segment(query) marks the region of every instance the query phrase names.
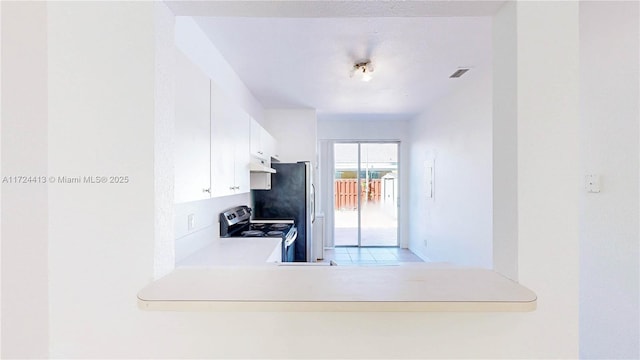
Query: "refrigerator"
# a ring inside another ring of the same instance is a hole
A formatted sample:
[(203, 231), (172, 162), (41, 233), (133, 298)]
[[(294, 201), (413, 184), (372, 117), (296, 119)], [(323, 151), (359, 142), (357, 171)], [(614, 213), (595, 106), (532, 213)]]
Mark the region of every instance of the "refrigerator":
[(252, 190), (251, 194), (253, 214), (253, 218), (261, 220), (274, 219), (293, 219), (298, 231), (298, 236), (294, 244), (295, 248), (294, 262), (311, 262), (315, 261), (313, 245), (313, 223), (315, 219), (315, 190), (312, 180), (312, 164), (308, 161), (293, 163), (272, 163), (271, 167), (277, 171), (271, 175), (271, 190)]

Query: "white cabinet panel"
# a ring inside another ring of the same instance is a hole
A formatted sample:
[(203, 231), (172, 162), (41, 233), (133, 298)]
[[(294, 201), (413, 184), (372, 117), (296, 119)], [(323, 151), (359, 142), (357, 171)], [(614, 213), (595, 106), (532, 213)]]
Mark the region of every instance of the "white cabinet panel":
[[(280, 161), (277, 148), (277, 142), (275, 138), (261, 126), (258, 122), (251, 118), (251, 156), (255, 158), (265, 166), (269, 168), (272, 160)], [(271, 174), (262, 172), (251, 172), (250, 177), (250, 185), (251, 189), (267, 190), (271, 189)]]
[(251, 117), (241, 108), (237, 106), (237, 115), (234, 122), (233, 128), (235, 132), (234, 136), (235, 154), (235, 161), (234, 165), (235, 173), (234, 180), (235, 178), (236, 193), (245, 193), (250, 191), (250, 173), (249, 169), (250, 159), (250, 136), (250, 125)]
[(262, 127), (255, 119), (251, 118), (251, 123), (250, 128), (251, 136), (250, 140), (251, 140), (250, 146), (251, 154), (252, 155), (260, 159), (266, 160), (265, 152), (263, 148), (262, 141), (262, 133), (265, 131)]
[(234, 102), (195, 65), (183, 53), (177, 52), (175, 109), (176, 113), (175, 176), (175, 202), (179, 203), (248, 192), (250, 188), (250, 175), (249, 171), (250, 153), (251, 118), (241, 107)]
[(181, 52), (177, 51), (176, 65), (175, 125), (175, 203), (199, 200), (209, 198), (210, 178), (210, 141), (209, 136), (210, 130), (209, 101), (209, 78)]
[(279, 156), (277, 150), (277, 144), (276, 139), (259, 124), (253, 117), (251, 120), (251, 155), (259, 159), (268, 161), (272, 158), (279, 160)]
[(261, 138), (263, 145), (264, 148), (267, 155), (276, 160), (279, 161), (280, 159), (277, 146), (277, 142), (275, 138), (269, 133), (265, 130), (263, 129), (262, 137)]
[(215, 83), (211, 82), (211, 172), (212, 196), (223, 196), (247, 192), (249, 191), (249, 177), (250, 117), (242, 108), (230, 100), (227, 96)]
[(225, 94), (211, 81), (211, 171), (212, 195), (214, 197), (234, 194), (235, 187), (234, 154), (233, 133), (231, 124), (232, 119), (232, 115), (229, 110), (229, 102)]

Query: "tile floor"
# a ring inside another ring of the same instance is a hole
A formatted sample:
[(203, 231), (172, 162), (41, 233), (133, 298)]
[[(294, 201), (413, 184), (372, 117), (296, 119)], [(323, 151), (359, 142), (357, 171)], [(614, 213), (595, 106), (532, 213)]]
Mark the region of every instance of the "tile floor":
[(324, 261), (328, 261), (332, 260), (339, 265), (369, 266), (388, 265), (397, 265), (403, 262), (423, 262), (423, 260), (409, 250), (395, 247), (336, 247), (333, 249), (326, 249)]

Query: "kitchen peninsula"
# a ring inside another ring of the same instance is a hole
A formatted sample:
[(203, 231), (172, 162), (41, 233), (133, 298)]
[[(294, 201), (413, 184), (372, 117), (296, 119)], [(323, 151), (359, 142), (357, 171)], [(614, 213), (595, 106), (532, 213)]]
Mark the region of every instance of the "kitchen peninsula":
[(150, 284), (138, 293), (138, 306), (144, 310), (169, 311), (392, 311), (409, 312), (413, 311), (512, 312), (524, 312), (536, 310), (537, 296), (531, 290), (491, 270), (483, 269), (442, 268), (437, 265), (420, 263), (408, 265), (375, 267), (299, 266), (219, 266), (203, 268), (179, 268), (162, 278)]

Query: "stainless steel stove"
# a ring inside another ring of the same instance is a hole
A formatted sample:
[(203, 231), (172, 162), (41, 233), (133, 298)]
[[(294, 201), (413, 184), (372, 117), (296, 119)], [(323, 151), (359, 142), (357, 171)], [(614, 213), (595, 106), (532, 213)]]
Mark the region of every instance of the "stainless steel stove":
[(251, 220), (251, 208), (244, 206), (239, 206), (227, 210), (219, 215), (220, 225), (220, 236), (225, 238), (242, 237), (262, 238), (260, 237), (282, 238), (282, 262), (294, 262), (295, 242), (298, 232), (293, 220), (284, 219), (255, 220)]

